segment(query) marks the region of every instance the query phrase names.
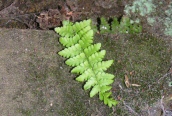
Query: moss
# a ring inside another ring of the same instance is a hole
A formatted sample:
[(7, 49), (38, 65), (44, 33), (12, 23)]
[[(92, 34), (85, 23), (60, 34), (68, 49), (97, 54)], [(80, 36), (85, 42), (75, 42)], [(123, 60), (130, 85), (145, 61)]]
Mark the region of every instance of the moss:
[(25, 116), (32, 116), (31, 113), (31, 111), (30, 110), (20, 109), (20, 112)]
[(125, 6), (125, 10), (124, 10), (127, 15), (130, 15), (130, 12), (134, 13), (138, 13), (142, 16), (148, 15), (154, 11), (156, 7), (152, 2), (152, 0), (135, 0), (132, 5), (133, 6), (127, 6), (129, 5)]
[[(130, 104), (129, 107), (133, 109), (136, 113), (140, 114), (142, 110), (142, 108), (146, 107), (146, 105), (150, 105), (159, 99), (161, 95), (160, 91), (162, 90), (161, 86), (157, 83), (158, 79), (164, 75), (170, 62), (170, 58), (172, 53), (169, 49), (166, 42), (163, 40), (150, 35), (143, 34), (139, 34), (137, 35), (122, 35), (117, 39), (114, 38), (108, 39), (105, 38), (104, 42), (103, 42), (105, 46), (104, 46), (107, 51), (107, 58), (110, 59), (114, 59), (114, 64), (111, 69), (111, 71), (115, 74), (116, 78), (114, 85), (114, 97), (120, 98), (121, 102), (115, 109), (118, 111), (118, 115), (122, 115), (127, 113), (128, 108), (123, 103), (124, 100), (126, 104)], [(124, 75), (127, 75), (131, 84), (137, 84), (142, 85), (139, 87), (131, 87), (127, 88), (124, 83)], [(125, 108), (126, 110), (122, 112), (118, 109), (123, 109)], [(129, 115), (129, 111), (127, 114)]]
[(148, 16), (147, 21), (151, 26), (154, 24), (155, 20), (155, 18), (149, 17)]
[[(68, 91), (71, 91), (69, 92), (64, 91), (65, 100), (64, 98), (65, 103), (63, 107), (63, 110), (60, 111), (60, 114), (67, 115), (75, 115), (79, 116), (83, 115), (87, 115), (87, 109), (85, 105), (80, 100), (84, 98), (82, 95), (82, 97), (78, 94), (78, 90), (77, 90), (72, 87), (71, 89), (70, 87)], [(74, 107), (71, 107), (72, 106)]]
[[(130, 5), (126, 5), (124, 11), (126, 14), (128, 16), (134, 20), (132, 20), (130, 21), (136, 22), (140, 22), (140, 19), (138, 18), (138, 14), (141, 16), (143, 16), (147, 18), (147, 22), (152, 26), (154, 24), (155, 20), (155, 19), (154, 17), (150, 17), (152, 13), (153, 14), (155, 11), (157, 6), (154, 4), (152, 0), (134, 0), (131, 6)], [(133, 18), (134, 16), (135, 18), (135, 19)]]
[(166, 16), (167, 16), (164, 21), (165, 28), (164, 32), (166, 36), (167, 35), (172, 36), (172, 1), (171, 4), (168, 5), (168, 8), (165, 12)]
[[(135, 17), (134, 21), (132, 22), (136, 22), (137, 18), (138, 20), (138, 14), (145, 17), (147, 21), (150, 26), (155, 26), (155, 28), (157, 28), (156, 25), (161, 25), (162, 22), (163, 26), (159, 27), (164, 33), (167, 36), (172, 36), (172, 2), (169, 2), (165, 8), (166, 8), (165, 13), (161, 11), (165, 10), (164, 9), (164, 6), (166, 2), (158, 2), (157, 4), (155, 0), (154, 2), (151, 0), (134, 0), (131, 6), (126, 4), (124, 12), (127, 13), (125, 14), (131, 18)], [(141, 17), (139, 18), (140, 20), (141, 18)], [(156, 9), (157, 8), (159, 9)], [(162, 10), (159, 10), (160, 9)]]

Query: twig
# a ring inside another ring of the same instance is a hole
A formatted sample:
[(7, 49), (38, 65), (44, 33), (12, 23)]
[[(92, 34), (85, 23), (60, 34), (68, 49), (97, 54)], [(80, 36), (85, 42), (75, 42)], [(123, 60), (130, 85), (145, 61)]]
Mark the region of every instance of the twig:
[(163, 95), (160, 101), (160, 105), (163, 112), (163, 116), (165, 116), (165, 109), (163, 104), (163, 100), (164, 96)]
[(123, 103), (129, 110), (129, 111), (137, 116), (139, 116), (138, 113), (137, 113), (129, 106), (124, 102), (126, 101), (123, 101)]
[(171, 74), (172, 74), (172, 72), (168, 72), (170, 73), (166, 73), (163, 77), (161, 77), (158, 81), (159, 84), (160, 80)]

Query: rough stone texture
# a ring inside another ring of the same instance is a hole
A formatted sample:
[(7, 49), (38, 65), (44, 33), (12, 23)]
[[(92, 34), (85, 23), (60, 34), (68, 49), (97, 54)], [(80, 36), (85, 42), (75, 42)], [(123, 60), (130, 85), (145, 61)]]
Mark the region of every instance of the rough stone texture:
[[(50, 31), (7, 29), (1, 28), (0, 31), (0, 102), (1, 100), (0, 109), (1, 116), (106, 116), (111, 115), (116, 116), (124, 114), (128, 116), (132, 116), (135, 114), (146, 116), (149, 114), (161, 115), (164, 106), (164, 113), (170, 113), (171, 109), (171, 88), (167, 85), (171, 78), (164, 77), (161, 80), (160, 77), (166, 73), (166, 68), (168, 68), (172, 51), (169, 43), (168, 47), (163, 40), (155, 38), (151, 36), (141, 35), (133, 35), (131, 38), (126, 35), (121, 35), (118, 37), (111, 35), (108, 37), (98, 34), (95, 37), (95, 42), (102, 42), (102, 49), (107, 50), (106, 59), (114, 59), (114, 64), (108, 71), (116, 76), (114, 84), (112, 86), (113, 97), (116, 99), (121, 101), (117, 106), (112, 109), (108, 109), (103, 103), (99, 101), (98, 97), (90, 98), (89, 97), (88, 91), (83, 91), (82, 84), (75, 81), (74, 79), (76, 75), (69, 73), (71, 68), (65, 65), (65, 60), (56, 53), (61, 50), (62, 46), (58, 42), (58, 35), (51, 31)], [(123, 76), (128, 72), (130, 83), (142, 84), (140, 85), (142, 86), (127, 88), (124, 84)], [(164, 99), (161, 99), (160, 91), (163, 91)], [(148, 104), (150, 101), (154, 103), (152, 106)], [(161, 83), (157, 83), (159, 78)], [(131, 74), (133, 70), (134, 74)]]
[(65, 65), (62, 58), (57, 55), (57, 52), (62, 49), (58, 42), (58, 36), (52, 31), (21, 30), (13, 29), (0, 29), (0, 102), (1, 100), (0, 107), (1, 116), (63, 116), (71, 115), (76, 116), (96, 114), (101, 114), (105, 115), (109, 113), (106, 106), (102, 105), (97, 98), (90, 99), (87, 93), (83, 91), (81, 84), (77, 83), (74, 79), (73, 75), (69, 73), (70, 68)]

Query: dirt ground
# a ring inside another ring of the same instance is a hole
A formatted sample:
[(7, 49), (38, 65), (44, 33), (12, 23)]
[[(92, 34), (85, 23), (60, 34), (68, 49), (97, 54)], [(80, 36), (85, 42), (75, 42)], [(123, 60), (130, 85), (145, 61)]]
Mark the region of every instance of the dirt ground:
[(29, 29), (51, 29), (55, 27), (60, 26), (62, 21), (66, 19), (69, 19), (74, 22), (81, 20), (87, 19), (92, 17), (97, 22), (97, 18), (103, 16), (108, 17), (115, 16), (120, 17), (123, 15), (123, 11), (125, 2), (119, 1), (121, 0), (116, 0), (113, 2), (110, 0), (105, 1), (101, 0), (96, 1), (92, 0), (88, 0), (86, 3), (84, 0), (54, 0), (43, 0), (45, 1), (39, 0), (5, 0), (7, 1), (2, 0), (0, 3), (0, 27), (12, 28)]
[[(94, 24), (98, 25), (99, 18), (103, 16), (107, 18), (116, 17), (120, 19), (124, 14), (124, 6), (131, 1), (115, 0), (96, 0), (98, 1), (89, 0), (86, 2), (83, 0), (59, 0), (61, 1), (53, 0), (1, 0), (0, 3), (0, 80), (0, 111), (2, 116), (86, 116), (161, 116), (165, 115), (170, 116), (172, 115), (172, 94), (171, 90), (172, 76), (172, 64), (172, 38), (163, 35), (161, 30), (158, 28), (162, 25), (158, 24), (152, 27), (148, 26), (143, 20), (143, 32), (139, 34), (100, 34), (96, 33), (94, 41), (102, 43), (102, 49), (106, 50), (106, 59), (113, 59), (114, 63), (108, 71), (115, 76), (112, 91), (114, 99), (118, 100), (119, 104), (115, 107), (109, 108), (99, 101), (98, 97), (89, 98), (89, 91), (84, 91), (81, 83), (76, 82), (74, 79), (76, 75), (70, 73), (71, 68), (65, 65), (65, 59), (61, 57), (56, 53), (62, 49), (62, 47), (58, 41), (58, 35), (53, 31), (54, 27), (60, 26), (62, 21), (65, 19), (75, 22), (85, 19), (91, 18)], [(130, 84), (136, 84), (141, 86), (132, 86), (128, 87), (124, 84), (126, 76)], [(165, 0), (164, 9), (168, 3)], [(162, 14), (158, 12), (157, 14)]]

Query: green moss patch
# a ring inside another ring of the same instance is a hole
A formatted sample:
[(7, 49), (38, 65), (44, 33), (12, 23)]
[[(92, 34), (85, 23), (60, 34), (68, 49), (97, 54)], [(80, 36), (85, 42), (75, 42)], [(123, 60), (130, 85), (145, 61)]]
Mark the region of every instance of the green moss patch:
[[(103, 41), (104, 45), (104, 49), (108, 50), (107, 54), (107, 58), (109, 59), (113, 59), (115, 61), (113, 66), (112, 66), (111, 71), (115, 74), (116, 78), (113, 89), (114, 91), (114, 96), (120, 100), (122, 104), (120, 104), (115, 108), (117, 112), (116, 111), (117, 115), (129, 114), (129, 108), (132, 108), (135, 113), (137, 114), (141, 114), (141, 113), (146, 106), (146, 105), (150, 105), (156, 101), (161, 98), (161, 92), (163, 89), (161, 84), (158, 84), (158, 79), (159, 79), (167, 72), (169, 65), (170, 61), (170, 57), (172, 53), (172, 49), (171, 51), (169, 47), (168, 49), (167, 43), (163, 40), (150, 35), (144, 34), (141, 34), (137, 35), (119, 35), (115, 37), (104, 37), (105, 39)], [(130, 84), (136, 84), (140, 85), (139, 87), (135, 86), (130, 86), (128, 89), (124, 83), (125, 79), (125, 75), (128, 77)], [(122, 109), (127, 109), (125, 110), (120, 110)], [(102, 36), (101, 34), (101, 38), (103, 38)]]

